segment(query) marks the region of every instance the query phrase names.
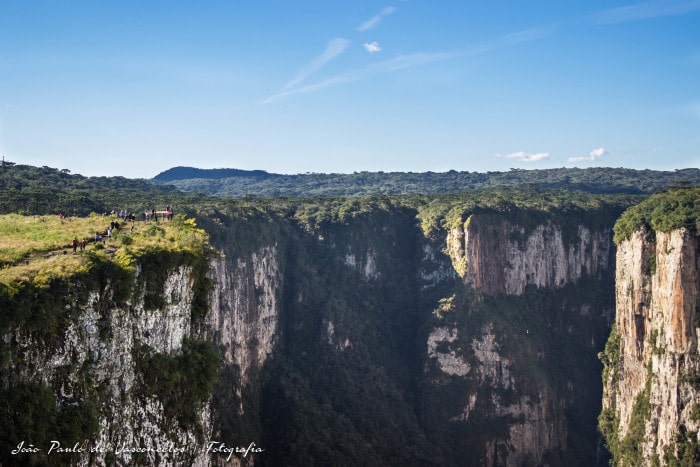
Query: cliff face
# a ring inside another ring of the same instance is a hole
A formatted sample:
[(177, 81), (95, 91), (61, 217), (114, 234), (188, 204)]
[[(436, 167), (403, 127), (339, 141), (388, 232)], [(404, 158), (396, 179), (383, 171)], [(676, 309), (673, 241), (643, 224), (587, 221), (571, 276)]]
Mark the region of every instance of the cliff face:
[(211, 262), (210, 274), (215, 284), (211, 297), (211, 311), (208, 316), (207, 323), (217, 342), (224, 347), (224, 364), (235, 365), (240, 371), (241, 385), (248, 385), (255, 378), (274, 349), (278, 334), (280, 299), (282, 280), (277, 249), (275, 245), (268, 245), (243, 257), (235, 257), (231, 260), (225, 257), (216, 259)]
[[(4, 399), (15, 401), (20, 409), (3, 422), (7, 435), (16, 430), (26, 436), (19, 440), (26, 447), (31, 444), (40, 451), (10, 455), (8, 446), (3, 446), (3, 459), (8, 462), (43, 462), (58, 464), (69, 461), (79, 465), (112, 463), (129, 464), (182, 464), (205, 465), (208, 460), (200, 448), (204, 437), (211, 429), (207, 396), (189, 398), (171, 394), (166, 398), (151, 370), (157, 369), (152, 364), (158, 360), (173, 375), (179, 368), (169, 364), (193, 353), (193, 344), (199, 336), (192, 318), (198, 268), (154, 254), (147, 261), (171, 265), (155, 273), (148, 263), (138, 262), (132, 275), (105, 264), (67, 282), (58, 281), (42, 291), (26, 287), (12, 302), (20, 309), (23, 293), (33, 297), (30, 308), (43, 323), (32, 320), (11, 329), (2, 336)], [(186, 414), (171, 404), (179, 402), (191, 404)], [(25, 427), (21, 412), (26, 410), (30, 425)], [(146, 297), (159, 296), (157, 305)], [(61, 321), (56, 327), (48, 328), (54, 320)], [(207, 372), (203, 364), (197, 371)]]
[(583, 225), (578, 225), (571, 239), (566, 238), (562, 226), (548, 220), (528, 228), (514, 223), (506, 217), (489, 214), (471, 214), (462, 227), (452, 229), (448, 234), (447, 247), (453, 263), (466, 284), (485, 293), (519, 295), (529, 286), (544, 288), (559, 288), (575, 282), (585, 275), (600, 276), (601, 272), (608, 269), (611, 249), (611, 229), (593, 230)]
[(697, 433), (700, 428), (700, 398), (698, 342), (698, 319), (700, 315), (700, 257), (698, 253), (699, 237), (683, 227), (669, 232), (639, 230), (620, 243), (617, 255), (616, 290), (617, 308), (615, 333), (606, 352), (607, 361), (604, 406), (601, 423), (616, 461), (623, 465), (637, 463), (666, 465), (675, 461), (698, 460), (699, 453)]
[(596, 354), (603, 346), (613, 312), (612, 279), (613, 251), (611, 229), (590, 229), (583, 218), (576, 226), (562, 224), (553, 216), (527, 226), (516, 224), (506, 216), (494, 214), (471, 214), (462, 227), (450, 229), (444, 248), (459, 280), (449, 294), (440, 298), (434, 312), (436, 318), (427, 338), (426, 373), (426, 421), (434, 431), (455, 441), (454, 464), (460, 457), (475, 465), (514, 465), (568, 462), (578, 465), (592, 465), (601, 461), (596, 455), (597, 437), (594, 414), (602, 391)]

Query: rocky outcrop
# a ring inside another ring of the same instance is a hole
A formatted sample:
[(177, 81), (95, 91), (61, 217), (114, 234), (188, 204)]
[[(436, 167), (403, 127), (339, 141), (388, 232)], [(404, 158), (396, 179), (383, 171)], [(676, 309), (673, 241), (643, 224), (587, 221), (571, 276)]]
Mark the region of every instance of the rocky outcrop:
[[(171, 358), (180, 355), (184, 341), (197, 338), (192, 319), (195, 273), (192, 267), (182, 264), (163, 272), (164, 282), (146, 286), (141, 264), (137, 264), (131, 279), (117, 283), (116, 275), (106, 274), (101, 277), (101, 286), (78, 277), (75, 286), (66, 285), (64, 314), (72, 317), (66, 326), (48, 340), (19, 326), (2, 336), (3, 343), (16, 357), (5, 375), (14, 379), (16, 385), (33, 384), (39, 391), (43, 387), (55, 388), (56, 402), (63, 408), (95, 406), (95, 412), (81, 411), (83, 418), (69, 423), (89, 425), (93, 415), (97, 426), (89, 439), (79, 439), (76, 447), (52, 432), (52, 440), (61, 444), (36, 445), (40, 450), (35, 454), (51, 464), (58, 461), (60, 450), (80, 448), (71, 460), (79, 466), (110, 463), (127, 464), (172, 464), (207, 465), (209, 456), (200, 447), (211, 429), (208, 404), (202, 399), (193, 410), (193, 419), (185, 424), (179, 423), (164, 407), (165, 402), (144, 383), (143, 353), (137, 349), (149, 349), (149, 355)], [(156, 293), (163, 299), (157, 308), (149, 307), (144, 297), (149, 293)], [(34, 423), (41, 425), (51, 414), (37, 414)], [(125, 290), (134, 290), (128, 297), (116, 297)], [(84, 287), (95, 287), (83, 296), (79, 290)], [(30, 438), (25, 443), (38, 443)], [(37, 461), (31, 456), (24, 461)]]
[(700, 315), (700, 273), (699, 236), (682, 227), (669, 232), (638, 230), (620, 244), (617, 255), (616, 290), (616, 332), (607, 349), (604, 407), (601, 423), (615, 461), (621, 465), (665, 465), (684, 458), (698, 460), (698, 433), (700, 426), (700, 358), (698, 354), (698, 319)]
[(566, 238), (564, 229), (572, 227), (559, 225), (549, 220), (527, 227), (518, 224), (504, 216), (483, 213), (470, 215), (462, 227), (452, 229), (448, 234), (447, 249), (458, 272), (466, 284), (486, 293), (522, 294), (527, 286), (558, 288), (575, 282), (587, 273), (599, 277), (600, 271), (608, 269), (611, 247), (611, 229), (593, 230), (583, 225), (578, 225), (572, 238)]
[[(79, 460), (207, 465), (225, 465), (230, 451), (212, 451), (219, 447), (247, 447), (253, 442), (266, 451), (261, 457), (230, 455), (234, 465), (262, 462), (270, 465), (349, 464), (353, 462), (458, 465), (591, 465), (595, 463), (596, 421), (602, 390), (597, 357), (611, 324), (613, 299), (611, 230), (588, 221), (598, 213), (583, 214), (575, 225), (548, 212), (527, 223), (524, 215), (513, 221), (507, 213), (472, 212), (457, 229), (422, 231), (415, 210), (380, 198), (378, 204), (320, 210), (289, 207), (284, 217), (272, 209), (244, 206), (209, 212), (203, 220), (217, 254), (207, 262), (210, 288), (195, 287), (193, 276), (202, 273), (184, 264), (173, 265), (165, 275), (136, 271), (132, 295), (106, 307), (108, 294), (121, 289), (107, 280), (83, 299), (73, 298), (80, 306), (56, 348), (39, 350), (25, 332), (4, 337), (27, 356), (23, 375), (44, 381), (65, 381), (58, 390), (65, 403), (81, 390), (86, 370), (107, 395), (100, 395), (100, 418), (95, 443), (135, 443), (145, 452), (83, 457)], [(206, 338), (222, 355), (215, 386), (196, 408), (194, 420), (179, 420), (145, 371), (187, 353), (186, 341)], [(190, 309), (201, 299), (193, 290), (205, 290), (209, 305), (196, 324)], [(163, 283), (155, 296), (143, 283)], [(673, 338), (690, 342), (688, 330)]]

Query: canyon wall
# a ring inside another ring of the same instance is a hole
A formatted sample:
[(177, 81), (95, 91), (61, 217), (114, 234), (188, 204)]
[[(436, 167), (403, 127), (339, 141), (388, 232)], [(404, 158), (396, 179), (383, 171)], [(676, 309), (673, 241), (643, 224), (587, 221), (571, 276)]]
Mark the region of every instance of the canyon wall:
[(426, 423), (439, 438), (451, 438), (454, 444), (450, 463), (468, 465), (554, 465), (566, 462), (575, 465), (596, 465), (605, 461), (597, 452), (598, 435), (594, 425), (601, 393), (600, 366), (595, 354), (603, 347), (613, 315), (613, 282), (614, 251), (611, 229), (590, 227), (590, 218), (582, 217), (576, 223), (564, 222), (555, 215), (542, 217), (536, 223), (520, 224), (507, 216), (494, 213), (477, 213), (468, 215), (464, 224), (450, 228), (443, 249), (458, 278), (452, 290), (438, 299), (427, 339), (424, 392)]
[[(3, 314), (15, 324), (4, 328), (2, 339), (2, 360), (3, 402), (16, 405), (13, 411), (3, 413), (3, 464), (32, 463), (89, 465), (122, 464), (173, 464), (208, 465), (208, 456), (201, 448), (211, 429), (209, 393), (198, 388), (216, 375), (216, 354), (199, 330), (197, 303), (202, 271), (188, 255), (160, 252), (143, 257), (133, 265), (133, 270), (126, 270), (99, 256), (86, 272), (41, 286), (27, 285), (3, 304)], [(190, 377), (188, 390), (182, 391), (175, 377)], [(193, 360), (199, 362), (194, 375), (189, 367)], [(6, 445), (14, 434), (13, 446)]]
[(692, 465), (700, 461), (700, 451), (697, 434), (700, 427), (700, 360), (698, 353), (698, 319), (700, 315), (700, 273), (699, 236), (686, 228), (674, 229), (668, 232), (641, 228), (620, 243), (617, 255), (616, 290), (617, 303), (615, 329), (606, 350), (605, 395), (600, 423), (618, 465)]

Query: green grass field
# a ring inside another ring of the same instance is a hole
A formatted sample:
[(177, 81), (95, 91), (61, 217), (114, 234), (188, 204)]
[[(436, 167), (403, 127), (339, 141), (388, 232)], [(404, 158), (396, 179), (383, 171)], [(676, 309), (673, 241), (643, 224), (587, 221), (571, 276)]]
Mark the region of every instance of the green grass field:
[[(95, 232), (103, 233), (116, 218), (93, 214), (87, 217), (60, 218), (56, 216), (24, 216), (17, 214), (0, 215), (0, 283), (42, 282), (57, 277), (67, 277), (89, 263), (89, 252), (104, 254), (125, 265), (130, 264), (130, 259), (146, 251), (155, 250), (166, 250), (177, 251), (185, 249), (200, 250), (208, 245), (208, 235), (202, 230), (197, 228), (193, 220), (180, 215), (174, 217), (172, 221), (150, 222), (122, 222), (121, 230), (113, 230), (113, 238), (95, 242)], [(73, 252), (72, 241), (75, 237), (79, 241), (86, 239), (87, 244), (84, 252)]]

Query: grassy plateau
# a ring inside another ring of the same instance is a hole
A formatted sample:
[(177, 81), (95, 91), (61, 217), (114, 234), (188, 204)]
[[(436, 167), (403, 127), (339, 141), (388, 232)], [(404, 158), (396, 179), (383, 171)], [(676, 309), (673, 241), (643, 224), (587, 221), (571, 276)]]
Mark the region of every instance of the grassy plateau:
[[(67, 277), (90, 264), (90, 256), (95, 254), (104, 255), (125, 267), (130, 267), (133, 258), (147, 252), (159, 250), (169, 251), (202, 251), (208, 243), (208, 234), (197, 227), (193, 219), (187, 219), (182, 215), (175, 215), (172, 220), (126, 222), (114, 217), (92, 214), (86, 217), (26, 216), (15, 214), (0, 215), (0, 284), (44, 283), (51, 279)], [(72, 240), (77, 239), (79, 243), (84, 239), (86, 243), (84, 251), (79, 247), (73, 253)], [(112, 237), (107, 239), (106, 232), (113, 221), (119, 223), (120, 228), (112, 230)], [(102, 234), (102, 240), (96, 240), (96, 233)]]

